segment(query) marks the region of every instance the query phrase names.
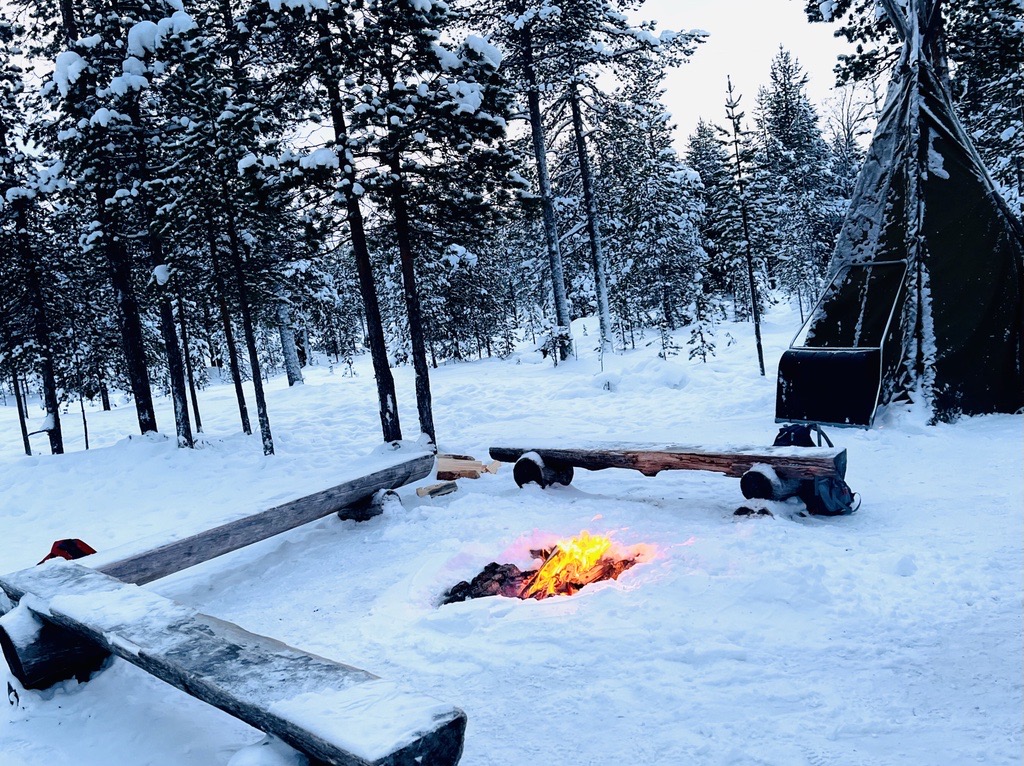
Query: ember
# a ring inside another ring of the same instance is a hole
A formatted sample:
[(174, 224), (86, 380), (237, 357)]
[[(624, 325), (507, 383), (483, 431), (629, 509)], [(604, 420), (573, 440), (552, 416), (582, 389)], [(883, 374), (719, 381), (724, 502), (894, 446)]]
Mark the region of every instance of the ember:
[(531, 555), (543, 562), (538, 569), (523, 571), (513, 564), (500, 564), (493, 562), (471, 581), (458, 583), (448, 591), (441, 604), (453, 603), (475, 598), (498, 595), (509, 597), (542, 599), (555, 595), (572, 595), (588, 584), (617, 577), (636, 563), (641, 554), (642, 546), (626, 554), (618, 552), (610, 538), (583, 531), (577, 537), (557, 542), (553, 548), (530, 551)]

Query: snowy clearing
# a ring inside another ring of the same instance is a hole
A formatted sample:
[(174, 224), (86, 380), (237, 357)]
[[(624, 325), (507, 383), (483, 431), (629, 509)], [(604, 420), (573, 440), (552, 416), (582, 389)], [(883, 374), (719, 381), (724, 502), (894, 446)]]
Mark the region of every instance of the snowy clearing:
[[(299, 648), (350, 664), (462, 708), (469, 715), (464, 766), (652, 764), (737, 765), (1017, 764), (1021, 763), (1024, 417), (999, 415), (928, 427), (925, 413), (905, 408), (886, 412), (872, 431), (831, 429), (833, 441), (849, 450), (848, 481), (864, 498), (852, 517), (735, 520), (731, 512), (742, 502), (738, 481), (710, 473), (670, 472), (651, 479), (626, 471), (578, 472), (571, 488), (516, 488), (508, 465), (441, 498), (420, 500), (410, 486), (399, 491), (406, 506), (360, 524), (332, 517), (154, 583), (153, 591)], [(270, 381), (268, 398), (278, 455), (265, 459), (258, 436), (240, 435), (230, 384), (201, 392), (205, 437), (199, 450), (180, 450), (168, 439), (134, 437), (134, 408), (89, 412), (91, 450), (84, 453), (74, 408), (64, 419), (69, 455), (21, 457), (14, 406), (0, 409), (0, 570), (33, 566), (58, 538), (79, 537), (101, 551), (149, 536), (182, 535), (328, 487), (343, 464), (376, 448), (379, 432), (369, 360), (360, 360), (354, 379), (322, 366), (305, 369), (306, 385), (289, 390), (283, 377)], [(446, 366), (432, 373), (440, 450), (485, 458), (491, 443), (543, 439), (770, 444), (774, 436), (775, 364), (796, 329), (797, 317), (776, 309), (764, 325), (769, 378), (759, 378), (749, 326), (720, 327), (719, 356), (705, 366), (678, 356), (661, 361), (656, 334), (599, 368), (595, 322), (574, 325), (582, 356), (554, 369), (535, 354)], [(85, 686), (70, 682), (46, 693), (25, 692), (0, 715), (0, 764), (11, 766), (57, 763), (174, 766), (225, 764), (262, 735), (119, 660)], [(656, 558), (577, 595), (538, 602), (493, 598), (435, 607), (444, 590), (494, 561), (528, 565), (531, 546), (586, 529), (657, 547)], [(233, 764), (287, 764), (287, 752), (269, 746), (241, 752)], [(416, 419), (410, 368), (395, 370), (407, 430)], [(171, 430), (170, 404), (164, 399), (157, 414), (161, 427)]]

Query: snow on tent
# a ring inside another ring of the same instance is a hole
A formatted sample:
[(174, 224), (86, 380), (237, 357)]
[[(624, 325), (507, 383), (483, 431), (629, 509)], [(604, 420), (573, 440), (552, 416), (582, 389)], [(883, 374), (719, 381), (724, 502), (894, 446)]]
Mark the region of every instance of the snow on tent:
[(1024, 406), (1024, 277), (1024, 234), (996, 189), (977, 152), (954, 113), (945, 78), (939, 0), (919, 0), (906, 11), (894, 0), (883, 1), (905, 45), (830, 265), (831, 280), (798, 336), (779, 361), (776, 420), (871, 427), (877, 408), (902, 395), (922, 394), (937, 420), (951, 420), (962, 414), (1014, 412)]

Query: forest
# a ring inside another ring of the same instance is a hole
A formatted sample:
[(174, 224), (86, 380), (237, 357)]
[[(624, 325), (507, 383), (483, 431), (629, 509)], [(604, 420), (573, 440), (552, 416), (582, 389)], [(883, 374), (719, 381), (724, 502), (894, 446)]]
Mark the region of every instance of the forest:
[[(309, 363), (351, 374), (356, 355), (371, 355), (382, 436), (388, 442), (420, 432), (435, 440), (429, 379), (431, 367), (530, 347), (556, 365), (582, 346), (609, 355), (654, 339), (662, 354), (707, 361), (729, 337), (715, 330), (723, 320), (757, 322), (767, 303), (788, 300), (807, 312), (824, 285), (832, 252), (899, 42), (872, 0), (807, 1), (808, 22), (831, 24), (857, 47), (836, 66), (837, 96), (824, 110), (810, 103), (801, 62), (780, 48), (756, 94), (741, 94), (723, 82), (721, 114), (706, 115), (679, 151), (661, 87), (668, 68), (699, 65), (704, 32), (663, 30), (643, 20), (643, 0), (148, 0), (11, 0), (3, 6), (0, 36), (0, 389), (18, 405), (26, 453), (31, 432), (46, 432), (52, 453), (63, 452), (61, 418), (86, 416), (85, 401), (136, 409), (140, 433), (172, 428), (155, 420), (153, 397), (171, 396), (178, 445), (189, 448), (203, 427), (196, 390), (214, 383), (233, 383), (242, 431), (259, 431), (266, 455), (275, 449), (262, 381), (283, 371), (298, 386)], [(942, 38), (947, 57), (944, 70), (962, 120), (1017, 217), (1024, 201), (1024, 26), (1021, 0), (967, 0), (946, 6)], [(416, 378), (416, 422), (400, 423), (391, 368), (411, 364)], [(570, 322), (582, 316), (599, 317), (597, 337), (570, 337)]]

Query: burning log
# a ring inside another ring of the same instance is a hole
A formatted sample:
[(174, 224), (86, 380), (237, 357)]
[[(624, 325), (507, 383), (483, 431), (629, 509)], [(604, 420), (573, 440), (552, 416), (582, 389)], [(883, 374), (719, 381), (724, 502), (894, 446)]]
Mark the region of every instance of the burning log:
[(462, 581), (451, 588), (442, 600), (442, 605), (471, 599), (498, 595), (523, 599), (533, 598), (539, 600), (555, 595), (573, 595), (588, 584), (617, 577), (638, 562), (638, 555), (624, 556), (615, 554), (610, 538), (590, 534), (584, 531), (577, 537), (557, 543), (553, 548), (545, 550), (531, 550), (531, 555), (544, 561), (538, 569), (523, 571), (513, 564), (490, 563), (472, 581)]

